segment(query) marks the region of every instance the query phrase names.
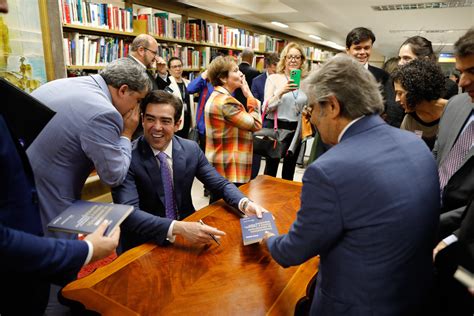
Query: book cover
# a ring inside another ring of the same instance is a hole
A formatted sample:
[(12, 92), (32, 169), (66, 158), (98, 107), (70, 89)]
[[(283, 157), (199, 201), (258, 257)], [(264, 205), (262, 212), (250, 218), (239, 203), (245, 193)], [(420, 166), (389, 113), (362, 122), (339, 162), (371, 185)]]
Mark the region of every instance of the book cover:
[(120, 225), (133, 210), (133, 206), (118, 204), (112, 204), (86, 201), (78, 200), (50, 222), (47, 226), (49, 230), (56, 231), (61, 231), (69, 233), (74, 233), (89, 234), (95, 231), (100, 224), (105, 220), (109, 220), (109, 225), (105, 233), (108, 236), (116, 226)]
[(247, 245), (260, 242), (263, 238), (266, 231), (270, 232), (276, 235), (280, 235), (279, 234), (274, 221), (271, 212), (266, 212), (262, 214), (262, 218), (260, 219), (255, 216), (246, 217), (240, 219), (241, 228), (242, 232), (243, 244)]

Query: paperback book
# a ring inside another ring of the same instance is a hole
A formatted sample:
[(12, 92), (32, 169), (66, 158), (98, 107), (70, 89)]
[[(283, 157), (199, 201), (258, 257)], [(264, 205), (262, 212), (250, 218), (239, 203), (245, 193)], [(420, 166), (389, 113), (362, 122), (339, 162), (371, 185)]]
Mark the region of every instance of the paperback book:
[(271, 213), (267, 212), (262, 214), (262, 219), (257, 218), (257, 216), (253, 216), (242, 218), (240, 220), (243, 242), (244, 245), (248, 245), (260, 242), (267, 231), (276, 235), (279, 234), (274, 221)]

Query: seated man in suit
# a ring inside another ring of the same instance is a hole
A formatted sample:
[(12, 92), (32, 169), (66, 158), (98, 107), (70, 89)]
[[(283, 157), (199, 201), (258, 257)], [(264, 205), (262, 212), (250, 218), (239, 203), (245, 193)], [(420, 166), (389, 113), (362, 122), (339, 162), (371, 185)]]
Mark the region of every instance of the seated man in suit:
[[(211, 241), (209, 234), (223, 236), (224, 232), (211, 227), (193, 222), (184, 222), (178, 221), (187, 217), (195, 211), (191, 197), (191, 189), (195, 176), (212, 192), (218, 192), (223, 195), (225, 201), (245, 214), (261, 216), (262, 208), (248, 199), (238, 190), (236, 186), (224, 178), (210, 165), (197, 143), (174, 135), (180, 125), (182, 109), (182, 103), (170, 93), (163, 91), (153, 91), (145, 97), (141, 105), (144, 135), (136, 140), (133, 144), (131, 165), (125, 180), (120, 186), (113, 188), (112, 193), (114, 202), (136, 206), (138, 212), (143, 213), (147, 212), (162, 220), (166, 228), (164, 236), (169, 240), (173, 240), (173, 235), (180, 234), (191, 241), (200, 242), (207, 242)], [(122, 251), (148, 241), (146, 237), (123, 229), (121, 240)]]
[(394, 128), (385, 123), (379, 115), (383, 110), (383, 101), (375, 79), (357, 61), (344, 55), (338, 55), (324, 64), (317, 72), (310, 74), (303, 84), (303, 90), (307, 96), (311, 114), (311, 121), (317, 128), (324, 142), (334, 146), (309, 166), (304, 174), (300, 210), (288, 234), (269, 237), (266, 243), (273, 258), (284, 267), (298, 265), (319, 254), (320, 264), (310, 315), (420, 315), (432, 282), (432, 270), (431, 249), (434, 241), (438, 222), (439, 186), (435, 162), (429, 150), (421, 139), (412, 133)]

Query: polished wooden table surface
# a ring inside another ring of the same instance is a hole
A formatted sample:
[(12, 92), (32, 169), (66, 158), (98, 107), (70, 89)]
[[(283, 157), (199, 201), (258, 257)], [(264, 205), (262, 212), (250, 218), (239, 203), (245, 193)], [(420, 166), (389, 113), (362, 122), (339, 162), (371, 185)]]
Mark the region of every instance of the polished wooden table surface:
[[(194, 213), (185, 220), (190, 221), (203, 219), (205, 223), (217, 227), (227, 233), (221, 240), (221, 247), (214, 243), (207, 245), (192, 245), (179, 236), (173, 245), (163, 247), (151, 244), (145, 244), (130, 250), (105, 267), (99, 269), (85, 278), (72, 282), (63, 289), (63, 296), (81, 302), (89, 309), (97, 311), (105, 315), (293, 315), (296, 302), (305, 295), (307, 284), (316, 272), (319, 259), (315, 258), (298, 267), (281, 268), (259, 244), (243, 246), (239, 218), (236, 212), (220, 201)], [(302, 184), (261, 175), (240, 188), (247, 196), (273, 213), (280, 234), (287, 233), (299, 207), (299, 198)]]

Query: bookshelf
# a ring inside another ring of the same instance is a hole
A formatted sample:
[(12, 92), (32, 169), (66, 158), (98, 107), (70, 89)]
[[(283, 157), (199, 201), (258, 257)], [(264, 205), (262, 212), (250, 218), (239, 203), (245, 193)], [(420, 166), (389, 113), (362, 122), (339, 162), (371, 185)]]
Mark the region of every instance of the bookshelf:
[[(55, 56), (62, 56), (64, 73), (73, 72), (78, 75), (94, 72), (102, 68), (110, 61), (128, 55), (129, 45), (135, 36), (142, 33), (150, 34), (156, 39), (159, 45), (158, 51), (160, 56), (167, 60), (174, 55), (183, 59), (184, 71), (191, 73), (198, 72), (207, 67), (212, 57), (218, 54), (235, 55), (246, 47), (252, 48), (256, 54), (257, 67), (266, 53), (281, 50), (288, 41), (297, 41), (305, 47), (306, 54), (310, 62), (323, 60), (325, 55), (334, 53), (326, 52), (312, 43), (277, 32), (229, 20), (218, 15), (178, 3), (149, 1), (129, 0), (124, 1), (118, 0), (58, 0), (57, 7), (60, 17), (59, 30), (62, 40), (60, 45), (56, 42)], [(48, 5), (54, 5), (51, 0)]]

